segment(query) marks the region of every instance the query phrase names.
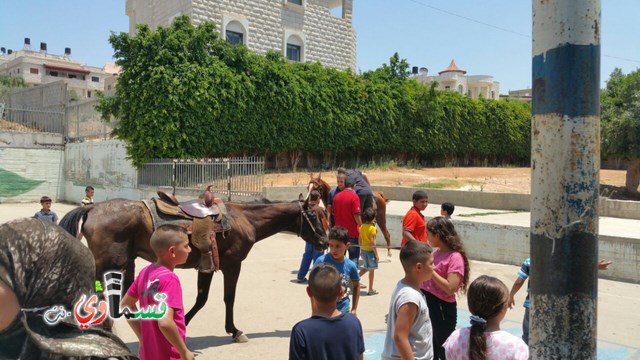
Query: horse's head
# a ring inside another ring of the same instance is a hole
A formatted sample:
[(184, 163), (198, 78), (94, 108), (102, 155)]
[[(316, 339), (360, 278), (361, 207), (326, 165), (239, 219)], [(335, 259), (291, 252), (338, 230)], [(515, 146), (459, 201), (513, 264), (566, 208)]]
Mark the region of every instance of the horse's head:
[(328, 246), (328, 242), (326, 224), (326, 213), (324, 216), (324, 223), (323, 218), (324, 210), (318, 206), (310, 206), (308, 197), (306, 201), (300, 193), (298, 203), (300, 207), (299, 228), (298, 235), (317, 249), (325, 250)]
[(320, 194), (320, 196), (326, 207), (327, 203), (329, 194), (331, 188), (329, 184), (321, 178), (321, 174), (314, 178), (312, 173), (310, 175), (310, 179), (308, 185), (308, 192), (306, 198), (307, 200), (312, 191), (318, 191)]

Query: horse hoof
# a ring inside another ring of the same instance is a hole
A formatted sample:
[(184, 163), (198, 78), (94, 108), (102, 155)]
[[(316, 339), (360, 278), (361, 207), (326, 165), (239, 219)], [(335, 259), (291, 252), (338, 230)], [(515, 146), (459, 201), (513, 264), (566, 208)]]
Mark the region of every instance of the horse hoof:
[(233, 342), (236, 343), (245, 343), (249, 341), (249, 339), (244, 333), (240, 331), (233, 339)]

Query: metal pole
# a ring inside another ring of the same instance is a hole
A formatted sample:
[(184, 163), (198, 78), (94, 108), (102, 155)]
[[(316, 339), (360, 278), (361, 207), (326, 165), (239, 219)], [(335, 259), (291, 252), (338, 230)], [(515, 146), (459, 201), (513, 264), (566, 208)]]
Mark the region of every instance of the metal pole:
[(598, 197), (600, 154), (600, 109), (599, 105), (600, 65), (600, 0), (549, 0), (533, 2), (533, 48), (532, 69), (533, 91), (531, 240), (531, 268), (530, 351), (532, 359), (596, 359), (598, 222)]
[(176, 161), (178, 160), (173, 159), (172, 162), (172, 193), (175, 197), (176, 189)]
[(227, 183), (227, 187), (228, 201), (231, 201), (231, 160), (230, 158), (226, 158), (222, 160), (225, 162), (226, 162), (226, 167)]

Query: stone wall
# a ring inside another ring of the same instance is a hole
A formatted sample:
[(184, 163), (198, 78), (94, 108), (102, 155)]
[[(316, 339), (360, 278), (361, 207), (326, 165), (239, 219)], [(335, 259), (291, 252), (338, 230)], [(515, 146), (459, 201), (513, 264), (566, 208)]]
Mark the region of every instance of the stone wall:
[(352, 24), (352, 0), (342, 0), (342, 17), (336, 17), (330, 14), (329, 0), (303, 0), (303, 6), (289, 3), (285, 0), (182, 0), (178, 1), (142, 0), (127, 0), (127, 14), (130, 18), (130, 33), (136, 23), (147, 23), (151, 28), (168, 25), (175, 16), (183, 14), (191, 17), (192, 21), (196, 25), (206, 21), (215, 21), (218, 33), (223, 34), (223, 26), (231, 20), (235, 20), (247, 27), (246, 36), (246, 45), (251, 49), (262, 54), (271, 49), (285, 54), (286, 39), (290, 35), (296, 35), (303, 40), (303, 61), (318, 61), (325, 66), (356, 71), (356, 36)]

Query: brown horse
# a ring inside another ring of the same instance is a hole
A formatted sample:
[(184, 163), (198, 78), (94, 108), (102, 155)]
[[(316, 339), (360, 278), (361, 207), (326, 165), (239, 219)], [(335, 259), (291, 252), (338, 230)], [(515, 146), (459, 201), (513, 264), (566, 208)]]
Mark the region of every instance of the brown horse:
[[(237, 283), (242, 263), (255, 243), (282, 231), (294, 232), (317, 248), (326, 248), (328, 242), (317, 212), (308, 208), (307, 201), (281, 202), (264, 201), (249, 203), (225, 203), (232, 229), (224, 237), (218, 236), (217, 242), (220, 259), (220, 267), (224, 277), (225, 329), (236, 342), (244, 342), (249, 339), (234, 326), (233, 311)], [(101, 280), (103, 273), (110, 270), (125, 271), (124, 288), (127, 289), (133, 281), (135, 273), (135, 258), (140, 257), (151, 262), (157, 259), (150, 246), (150, 238), (154, 230), (152, 216), (143, 202), (120, 199), (114, 199), (86, 207), (76, 208), (62, 218), (60, 225), (72, 235), (76, 236), (79, 219), (86, 217), (81, 230), (95, 259), (97, 278)], [(208, 298), (213, 273), (198, 272), (198, 294), (194, 306), (185, 316), (187, 324), (205, 304)], [(201, 254), (194, 246), (185, 264), (180, 268), (194, 268), (199, 262)]]
[[(375, 191), (373, 196), (376, 207), (376, 222), (383, 234), (386, 243), (389, 257), (391, 254), (390, 249), (391, 237), (386, 225), (386, 204), (391, 200), (384, 196), (384, 193), (380, 191)], [(308, 192), (316, 190), (320, 193), (323, 204), (327, 205), (331, 188), (329, 184), (321, 178), (321, 174), (314, 178), (311, 173), (308, 185)]]

